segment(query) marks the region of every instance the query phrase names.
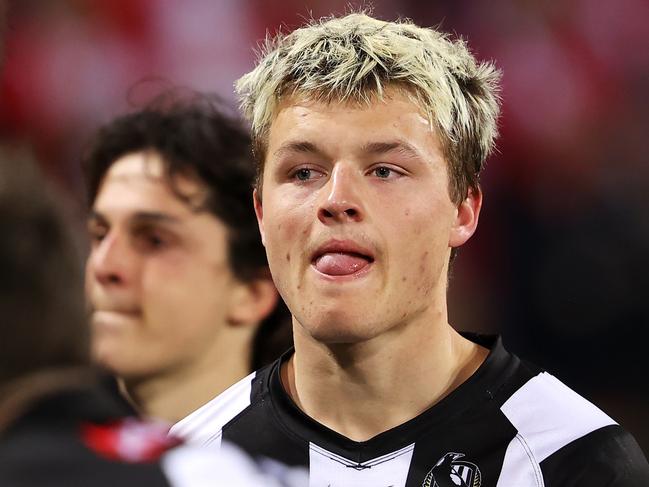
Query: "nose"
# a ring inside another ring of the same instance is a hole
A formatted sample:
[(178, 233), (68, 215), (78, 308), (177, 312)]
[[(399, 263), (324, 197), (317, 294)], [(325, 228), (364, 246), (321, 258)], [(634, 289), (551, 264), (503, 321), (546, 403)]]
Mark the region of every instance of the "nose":
[(132, 261), (128, 257), (129, 251), (125, 239), (116, 234), (108, 233), (102, 240), (95, 244), (91, 250), (88, 261), (89, 271), (89, 276), (93, 278), (103, 286), (121, 286), (129, 283), (129, 273), (133, 273)]
[(364, 215), (362, 199), (360, 193), (359, 181), (357, 179), (354, 168), (341, 162), (335, 165), (330, 178), (324, 188), (324, 198), (318, 210), (318, 217), (321, 222), (325, 224), (362, 221)]

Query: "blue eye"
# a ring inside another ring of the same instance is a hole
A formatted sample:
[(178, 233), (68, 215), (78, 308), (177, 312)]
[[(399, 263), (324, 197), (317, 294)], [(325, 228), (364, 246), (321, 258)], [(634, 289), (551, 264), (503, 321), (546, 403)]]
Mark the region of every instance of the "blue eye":
[(311, 169), (306, 168), (302, 168), (298, 170), (297, 170), (295, 174), (295, 176), (298, 180), (302, 181), (306, 181), (310, 179), (311, 179)]
[(393, 171), (389, 168), (384, 166), (381, 166), (374, 169), (374, 173), (378, 178), (382, 178), (385, 179), (389, 178)]

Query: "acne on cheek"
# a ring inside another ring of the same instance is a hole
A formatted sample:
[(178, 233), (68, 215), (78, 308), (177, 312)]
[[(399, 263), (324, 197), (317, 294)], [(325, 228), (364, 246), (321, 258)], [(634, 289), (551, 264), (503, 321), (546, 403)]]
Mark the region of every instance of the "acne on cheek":
[(427, 270), (430, 265), (429, 258), (429, 251), (425, 251), (421, 256), (419, 260), (419, 265), (415, 267), (418, 271), (415, 276), (402, 276), (401, 281), (405, 286), (410, 277), (410, 284), (407, 285), (414, 289), (414, 294), (418, 295), (423, 293), (426, 296), (430, 295), (434, 288), (434, 280), (430, 279), (427, 274)]
[[(425, 226), (423, 225), (413, 223), (412, 226), (414, 235), (418, 236), (421, 234), (422, 230)], [(403, 211), (403, 216), (405, 219), (409, 219), (411, 215), (411, 209), (406, 207)]]
[(429, 250), (423, 253), (421, 260), (421, 273), (420, 275), (424, 277), (418, 289), (419, 292), (422, 288), (426, 296), (430, 295), (435, 287), (437, 281), (433, 278), (426, 278), (427, 274), (425, 273), (426, 267), (432, 265), (429, 261)]
[(422, 273), (422, 275), (425, 271), (427, 262), (427, 258), (429, 253), (427, 250), (422, 256), (421, 258), (420, 269), (420, 273)]

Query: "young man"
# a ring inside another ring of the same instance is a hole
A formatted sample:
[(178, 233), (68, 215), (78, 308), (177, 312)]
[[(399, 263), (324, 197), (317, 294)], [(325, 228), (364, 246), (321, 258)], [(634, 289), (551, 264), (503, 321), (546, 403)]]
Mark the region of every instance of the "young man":
[(446, 301), (448, 270), (455, 249), (465, 243), (476, 230), (482, 199), (478, 176), (496, 136), (499, 74), (491, 64), (478, 64), (462, 42), (406, 22), (382, 22), (358, 13), (310, 25), (269, 43), (257, 68), (237, 82), (243, 109), (251, 120), (259, 170), (254, 202), (274, 281), (292, 313), (295, 349), (175, 425), (171, 431), (210, 445), (228, 439), (251, 453), (310, 468), (310, 486), (441, 486), (502, 487), (649, 485), (649, 467), (633, 438), (607, 416), (550, 375), (506, 352), (498, 338), (459, 334), (448, 324)]
[[(147, 109), (117, 119), (101, 130), (85, 161), (91, 207), (87, 228), (92, 242), (86, 270), (86, 291), (92, 308), (93, 354), (95, 361), (119, 377), (126, 392), (143, 415), (176, 422), (246, 375), (261, 362), (269, 362), (266, 342), (288, 325), (285, 310), (271, 279), (250, 200), (254, 174), (248, 133), (219, 111), (209, 98), (168, 103), (162, 98)], [(272, 360), (291, 345), (283, 341), (281, 347)]]

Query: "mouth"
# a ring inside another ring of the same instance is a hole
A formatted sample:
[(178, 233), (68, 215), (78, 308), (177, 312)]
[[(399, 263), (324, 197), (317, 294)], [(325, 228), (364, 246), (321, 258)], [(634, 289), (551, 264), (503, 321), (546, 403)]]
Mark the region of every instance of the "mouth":
[(103, 328), (117, 328), (140, 318), (141, 316), (141, 311), (134, 309), (123, 310), (107, 309), (95, 309), (92, 313), (92, 318), (91, 318), (93, 325), (102, 327)]
[(312, 266), (320, 273), (327, 276), (337, 277), (342, 276), (359, 276), (367, 272), (375, 259), (372, 251), (361, 246), (352, 241), (331, 240), (317, 249), (313, 255), (311, 262)]

